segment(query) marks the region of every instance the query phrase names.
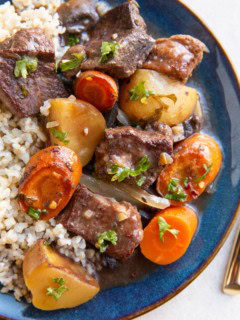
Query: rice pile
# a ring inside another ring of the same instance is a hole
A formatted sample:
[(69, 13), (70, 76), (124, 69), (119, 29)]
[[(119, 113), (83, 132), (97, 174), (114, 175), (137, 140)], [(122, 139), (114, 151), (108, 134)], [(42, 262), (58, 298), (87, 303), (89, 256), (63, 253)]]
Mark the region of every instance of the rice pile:
[[(70, 237), (67, 231), (61, 224), (56, 224), (54, 218), (47, 222), (34, 220), (21, 210), (16, 199), (18, 191), (19, 182), (22, 176), (26, 164), (32, 155), (45, 145), (46, 138), (36, 118), (26, 118), (20, 119), (14, 116), (8, 111), (5, 110), (3, 105), (0, 105), (0, 281), (1, 292), (6, 293), (12, 291), (17, 300), (24, 296), (29, 303), (32, 300), (30, 294), (25, 286), (22, 273), (22, 264), (26, 250), (34, 244), (37, 239), (45, 239), (55, 244), (59, 252), (71, 258), (85, 267), (91, 275), (95, 272), (95, 268), (100, 269), (100, 254), (92, 249), (86, 249), (86, 241), (80, 236)], [(63, 28), (59, 24), (59, 19), (55, 11), (61, 0), (13, 0), (15, 7), (8, 2), (0, 7), (0, 41), (4, 40), (22, 27), (44, 27), (44, 30), (57, 41), (57, 35), (64, 32)]]

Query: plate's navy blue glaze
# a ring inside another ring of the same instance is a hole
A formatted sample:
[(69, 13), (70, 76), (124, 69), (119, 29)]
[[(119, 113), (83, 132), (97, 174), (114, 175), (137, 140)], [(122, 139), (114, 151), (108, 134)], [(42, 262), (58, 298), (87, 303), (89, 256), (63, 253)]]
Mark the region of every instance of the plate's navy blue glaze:
[[(42, 312), (29, 305), (15, 301), (11, 295), (0, 295), (0, 315), (17, 320), (28, 320), (32, 319), (47, 320), (113, 320), (135, 315), (144, 310), (148, 310), (164, 302), (183, 288), (204, 268), (218, 250), (223, 242), (233, 222), (240, 194), (240, 128), (239, 124), (240, 114), (240, 97), (238, 84), (231, 66), (222, 49), (206, 27), (187, 9), (175, 0), (139, 0), (141, 11), (149, 26), (154, 36), (169, 36), (175, 34), (190, 34), (202, 40), (210, 50), (210, 54), (206, 55), (200, 66), (194, 73), (191, 83), (201, 89), (207, 103), (214, 134), (221, 143), (224, 154), (224, 169), (220, 175), (216, 192), (212, 195), (203, 197), (204, 201), (201, 204), (200, 225), (196, 236), (185, 256), (177, 262), (169, 266), (161, 267), (143, 279), (133, 284), (104, 291), (87, 304), (74, 309), (51, 312)], [(122, 1), (109, 1), (114, 5)]]

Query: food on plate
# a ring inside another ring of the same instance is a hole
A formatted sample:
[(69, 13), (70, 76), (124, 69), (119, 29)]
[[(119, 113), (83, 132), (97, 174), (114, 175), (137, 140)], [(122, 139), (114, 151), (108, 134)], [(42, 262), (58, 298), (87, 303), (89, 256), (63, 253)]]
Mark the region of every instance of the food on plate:
[(222, 156), (220, 148), (216, 141), (211, 137), (205, 134), (197, 133), (185, 140), (176, 147), (174, 156), (173, 157), (173, 162), (165, 167), (160, 174), (157, 181), (157, 191), (166, 198), (173, 201), (175, 205), (188, 202), (199, 197), (212, 182), (213, 182), (220, 170), (222, 161)]
[(73, 151), (65, 147), (59, 146), (52, 146), (37, 152), (30, 160), (27, 165), (19, 187), (19, 197), (21, 206), (32, 218), (37, 219), (48, 220), (56, 215), (66, 206), (74, 192), (80, 180), (82, 169), (81, 163), (78, 155)]
[(179, 259), (184, 255), (190, 244), (197, 228), (198, 222), (196, 213), (191, 209), (187, 207), (171, 207), (157, 213), (144, 230), (144, 234), (143, 239), (140, 244), (141, 251), (144, 256), (151, 261), (160, 265), (166, 265), (174, 262)]
[(164, 153), (170, 157), (173, 149), (173, 141), (170, 127), (166, 135), (164, 135), (159, 132), (151, 132), (133, 128), (131, 127), (120, 127), (118, 128), (107, 129), (105, 133), (105, 139), (101, 142), (97, 148), (96, 153), (95, 172), (97, 176), (102, 179), (121, 182), (124, 181), (145, 188), (147, 188), (154, 183), (162, 167), (160, 161), (161, 154)]
[(181, 82), (177, 81), (155, 71), (142, 69), (138, 69), (129, 80), (126, 80), (120, 88), (120, 106), (121, 108), (131, 120), (137, 123), (146, 123), (150, 121), (158, 120), (163, 123), (173, 126), (183, 122), (191, 116), (196, 106), (198, 99), (198, 94), (195, 89), (183, 85)]
[(55, 99), (50, 101), (51, 107), (49, 111), (48, 122), (57, 124), (57, 127), (49, 128), (51, 143), (68, 147), (77, 153), (80, 158), (82, 166), (85, 166), (91, 159), (97, 146), (104, 136), (104, 131), (106, 127), (106, 123), (104, 118), (100, 112), (92, 105), (85, 101), (73, 99)]
[(64, 308), (71, 308), (84, 303), (93, 298), (99, 291), (99, 283), (82, 267), (68, 258), (62, 256), (43, 240), (39, 240), (26, 253), (23, 264), (23, 274), (26, 285), (31, 292), (33, 297), (32, 302), (35, 307), (44, 310), (54, 310)]
[(22, 29), (16, 32), (14, 36), (0, 43), (0, 99), (9, 110), (14, 114), (20, 117), (35, 115), (39, 112), (44, 101), (50, 98), (63, 97), (68, 97), (67, 92), (55, 71), (55, 66), (54, 62), (55, 58), (54, 45), (47, 35), (40, 28), (30, 28), (28, 29)]
[(193, 37), (188, 35), (175, 35), (168, 38), (163, 38), (157, 39), (155, 44), (150, 54), (144, 64), (143, 68), (154, 70), (161, 73), (171, 77), (184, 83), (191, 77), (193, 71), (199, 63), (201, 63), (203, 57), (203, 53), (208, 51), (204, 43)]
[(103, 112), (112, 109), (117, 100), (118, 96), (118, 88), (116, 82), (109, 76), (103, 73), (96, 71), (87, 71), (80, 74), (76, 81), (75, 86), (75, 95), (77, 98), (88, 102), (95, 106), (99, 111)]
[(120, 260), (125, 260), (131, 256), (134, 250), (139, 244), (142, 238), (143, 230), (140, 215), (136, 208), (127, 202), (118, 202), (114, 199), (106, 197), (93, 193), (84, 186), (80, 184), (77, 189), (72, 199), (69, 204), (58, 218), (58, 222), (62, 223), (67, 230), (76, 234), (79, 234), (102, 252), (106, 252), (108, 255)]
[[(198, 92), (196, 83), (191, 87), (186, 83), (203, 57), (203, 52), (208, 50), (201, 41), (188, 35), (176, 35), (155, 40), (149, 33), (136, 0), (130, 0), (114, 8), (93, 0), (49, 0), (45, 5), (41, 3), (28, 5), (25, 0), (18, 0), (0, 7), (0, 18), (7, 15), (13, 27), (6, 23), (0, 33), (0, 172), (1, 203), (0, 208), (0, 279), (2, 292), (13, 291), (17, 301), (23, 297), (39, 309), (52, 310), (77, 306), (94, 297), (99, 290), (132, 282), (149, 271), (150, 260), (157, 265), (172, 263), (184, 255), (192, 240), (198, 224), (197, 213), (184, 205), (200, 196), (215, 179), (220, 171), (222, 163), (221, 147), (214, 139), (205, 115), (206, 102)], [(202, 128), (208, 131), (208, 135), (200, 133)]]

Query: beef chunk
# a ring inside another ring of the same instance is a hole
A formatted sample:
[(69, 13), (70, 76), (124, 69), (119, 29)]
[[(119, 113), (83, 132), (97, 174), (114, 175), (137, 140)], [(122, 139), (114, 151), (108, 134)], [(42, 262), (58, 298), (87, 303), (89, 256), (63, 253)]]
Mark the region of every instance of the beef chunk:
[(105, 197), (95, 194), (90, 191), (83, 185), (79, 185), (70, 202), (59, 217), (57, 218), (58, 223), (62, 223), (65, 228), (69, 231), (82, 236), (87, 241), (94, 245), (97, 243), (98, 235), (106, 231), (116, 231), (118, 240), (116, 245), (110, 244), (106, 250), (106, 254), (120, 260), (124, 260), (130, 257), (134, 250), (139, 244), (142, 239), (143, 233), (141, 219), (137, 209), (127, 202), (118, 202), (114, 199)]
[[(136, 69), (141, 67), (153, 47), (154, 41), (146, 32), (146, 25), (142, 17), (140, 16), (139, 11), (136, 5), (132, 0), (116, 7), (109, 11), (103, 16), (100, 19), (96, 25), (91, 35), (91, 39), (86, 48), (87, 55), (88, 59), (82, 64), (82, 70), (91, 70), (95, 69), (109, 74), (115, 78), (126, 78), (132, 75)], [(117, 41), (120, 46), (115, 57), (105, 62), (101, 62), (101, 46), (103, 41), (108, 42)]]
[(54, 44), (41, 29), (37, 28), (30, 28), (28, 29), (22, 29), (17, 32), (13, 37), (9, 38), (4, 41), (0, 43), (0, 52), (7, 52), (22, 55), (36, 56), (46, 61), (53, 62), (55, 58)]
[(60, 20), (63, 26), (65, 26), (68, 33), (80, 33), (89, 29), (93, 27), (97, 22), (99, 17), (96, 10), (96, 1), (92, 0), (70, 0), (62, 4), (61, 4), (57, 11), (60, 17)]
[(203, 57), (203, 52), (208, 50), (202, 42), (197, 39), (187, 35), (176, 35), (169, 38), (164, 38), (158, 39), (142, 68), (154, 70), (160, 72), (185, 83), (191, 76), (194, 69), (201, 61)]
[[(24, 29), (19, 31), (11, 38), (5, 41), (0, 44), (0, 98), (8, 109), (15, 115), (20, 117), (24, 117), (37, 114), (44, 101), (51, 98), (63, 97), (67, 97), (68, 95), (61, 81), (58, 77), (55, 71), (54, 56), (54, 47), (52, 42), (43, 31), (36, 29)], [(36, 72), (30, 72), (25, 80), (23, 77), (16, 78), (14, 72), (16, 61), (22, 59), (25, 55), (38, 58), (38, 66)]]
[[(96, 151), (96, 159), (95, 168), (97, 176), (102, 179), (111, 180), (113, 175), (109, 174), (113, 165), (117, 165), (121, 167), (126, 167), (134, 169), (143, 157), (147, 156), (152, 166), (147, 171), (141, 174), (145, 177), (145, 181), (142, 187), (146, 189), (154, 183), (157, 178), (162, 167), (159, 162), (161, 153), (163, 152), (171, 154), (173, 150), (173, 143), (172, 134), (164, 135), (159, 132), (144, 131), (132, 128), (133, 127), (117, 127), (119, 128), (107, 129), (105, 133), (105, 138), (98, 147)], [(136, 185), (136, 177), (129, 177), (123, 181)]]
[[(85, 58), (86, 54), (85, 50), (83, 46), (79, 44), (79, 45), (74, 46), (69, 48), (64, 55), (61, 60), (59, 64), (59, 65), (66, 60), (73, 59), (73, 55), (71, 54), (77, 53), (82, 54)], [(69, 70), (64, 72), (64, 76), (68, 79), (72, 78), (74, 76), (80, 71), (81, 67), (80, 65), (79, 67), (72, 70)]]

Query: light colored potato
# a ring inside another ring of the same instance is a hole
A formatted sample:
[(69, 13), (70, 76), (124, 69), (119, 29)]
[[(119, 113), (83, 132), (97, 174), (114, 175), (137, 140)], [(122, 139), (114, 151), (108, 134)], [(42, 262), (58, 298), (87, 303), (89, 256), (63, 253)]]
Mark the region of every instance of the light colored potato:
[[(23, 265), (23, 274), (26, 285), (33, 295), (32, 302), (35, 307), (44, 310), (54, 310), (64, 308), (71, 308), (84, 303), (93, 298), (99, 291), (99, 286), (97, 281), (87, 273), (87, 271), (71, 260), (62, 256), (50, 247), (45, 245), (43, 240), (40, 240), (26, 253)], [(54, 288), (58, 288), (59, 284), (52, 282), (53, 278), (62, 278), (64, 281), (67, 289), (58, 300), (55, 300), (53, 296), (47, 295), (47, 290), (49, 287)]]
[(82, 166), (85, 166), (91, 159), (99, 142), (102, 140), (106, 126), (105, 120), (101, 112), (98, 111), (95, 107), (88, 103), (80, 100), (76, 100), (74, 101), (70, 99), (59, 98), (51, 101), (51, 106), (48, 118), (48, 122), (58, 121), (59, 125), (56, 129), (62, 132), (66, 132), (68, 143), (66, 144), (60, 141), (50, 132), (51, 143), (65, 146), (75, 151), (80, 157)]
[[(120, 93), (120, 107), (133, 122), (145, 123), (150, 120), (159, 120), (162, 122), (171, 126), (181, 123), (188, 118), (189, 118), (196, 106), (198, 95), (195, 89), (185, 86), (181, 83), (157, 72), (149, 70), (140, 69), (135, 72), (135, 74), (121, 86)], [(143, 81), (145, 82), (145, 88), (151, 91), (156, 95), (167, 95), (174, 94), (177, 99), (176, 103), (167, 98), (162, 98), (152, 96), (146, 99), (146, 103), (143, 104), (140, 100), (135, 101), (131, 101), (129, 91)], [(161, 106), (161, 99), (167, 105), (170, 107), (166, 108)]]

